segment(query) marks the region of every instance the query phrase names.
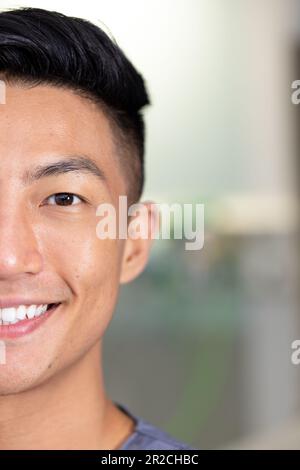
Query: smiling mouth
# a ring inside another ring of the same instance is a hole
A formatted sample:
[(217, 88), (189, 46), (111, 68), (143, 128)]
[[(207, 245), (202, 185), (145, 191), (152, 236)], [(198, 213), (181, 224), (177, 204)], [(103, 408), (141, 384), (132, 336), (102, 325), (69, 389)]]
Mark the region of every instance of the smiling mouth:
[(27, 334), (35, 330), (51, 316), (61, 304), (61, 302), (57, 303), (34, 305), (22, 305), (15, 307), (1, 308), (0, 311), (1, 318), (0, 325), (0, 338), (14, 339)]
[(21, 305), (14, 307), (0, 308), (0, 326), (4, 325), (7, 326), (11, 325), (15, 325), (27, 320), (31, 320), (45, 315), (46, 313), (55, 308), (60, 304), (58, 303), (49, 303), (51, 304), (29, 305)]
[(14, 340), (20, 337), (27, 335), (40, 327), (47, 319), (53, 315), (60, 306), (61, 302), (57, 303), (34, 305), (21, 305), (14, 307), (1, 308), (0, 311), (1, 318), (0, 327), (0, 339)]

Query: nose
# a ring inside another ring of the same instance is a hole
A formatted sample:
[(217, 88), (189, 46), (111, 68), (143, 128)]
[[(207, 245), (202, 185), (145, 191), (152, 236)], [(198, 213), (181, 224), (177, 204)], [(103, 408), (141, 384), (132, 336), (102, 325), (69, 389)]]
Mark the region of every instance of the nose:
[(37, 274), (42, 268), (42, 258), (39, 250), (38, 243), (33, 228), (33, 224), (29, 217), (24, 212), (21, 208), (13, 207), (4, 208), (2, 202), (0, 202), (0, 279), (7, 279), (24, 274)]

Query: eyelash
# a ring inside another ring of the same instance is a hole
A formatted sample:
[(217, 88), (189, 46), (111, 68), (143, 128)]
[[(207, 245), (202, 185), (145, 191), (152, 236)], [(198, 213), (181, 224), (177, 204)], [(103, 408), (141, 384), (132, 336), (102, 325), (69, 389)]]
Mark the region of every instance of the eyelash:
[(82, 197), (76, 194), (72, 193), (64, 192), (59, 192), (61, 193), (56, 193), (50, 196), (45, 200), (48, 201), (49, 201), (49, 199), (64, 195), (65, 196), (69, 196), (74, 198), (78, 198), (80, 201), (79, 203), (73, 204), (62, 204), (60, 205), (55, 203), (53, 204), (50, 203), (49, 205), (52, 205), (60, 207), (68, 207), (72, 206), (77, 205), (80, 203), (86, 203), (86, 200)]

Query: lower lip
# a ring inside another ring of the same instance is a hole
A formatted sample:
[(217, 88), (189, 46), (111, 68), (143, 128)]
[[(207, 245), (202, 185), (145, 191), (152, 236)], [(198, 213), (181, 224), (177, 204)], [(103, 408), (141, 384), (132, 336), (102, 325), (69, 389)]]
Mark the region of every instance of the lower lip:
[(56, 304), (45, 313), (39, 316), (40, 317), (35, 317), (31, 319), (26, 319), (22, 320), (17, 323), (9, 325), (0, 325), (0, 338), (14, 339), (15, 338), (21, 337), (30, 333), (37, 329), (40, 326), (55, 312), (60, 305), (60, 304)]

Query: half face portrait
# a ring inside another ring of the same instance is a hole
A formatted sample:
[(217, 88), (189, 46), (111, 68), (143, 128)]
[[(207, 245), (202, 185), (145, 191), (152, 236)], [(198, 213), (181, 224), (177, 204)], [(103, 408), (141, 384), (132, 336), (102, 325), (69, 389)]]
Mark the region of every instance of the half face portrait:
[(39, 8), (24, 7), (0, 12), (0, 249), (0, 345), (4, 354), (0, 359), (0, 449), (110, 449), (115, 450), (161, 448), (189, 448), (128, 410), (125, 405), (113, 400), (107, 390), (103, 372), (103, 338), (116, 310), (121, 286), (135, 280), (144, 270), (148, 261), (154, 233), (159, 224), (159, 216), (153, 201), (143, 200), (145, 137), (143, 110), (150, 102), (145, 81), (114, 40), (98, 26), (86, 20)]
[[(6, 104), (1, 107), (0, 122), (1, 186), (1, 210), (2, 238), (0, 270), (1, 307), (2, 311), (2, 336), (7, 338), (7, 363), (0, 376), (1, 393), (17, 392), (38, 384), (84, 356), (101, 338), (111, 318), (116, 302), (120, 283), (133, 279), (143, 268), (147, 258), (149, 245), (146, 240), (99, 240), (96, 235), (96, 208), (103, 203), (109, 203), (118, 208), (118, 196), (130, 194), (134, 188), (130, 188), (130, 157), (124, 162), (117, 147), (117, 137), (108, 117), (100, 106), (68, 89), (51, 85), (34, 86), (9, 79), (6, 83)], [(32, 310), (33, 317), (29, 323), (22, 321), (23, 311), (18, 304)], [(15, 314), (15, 332), (6, 319)]]

